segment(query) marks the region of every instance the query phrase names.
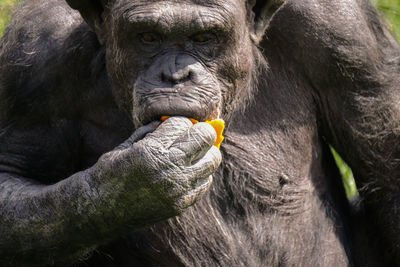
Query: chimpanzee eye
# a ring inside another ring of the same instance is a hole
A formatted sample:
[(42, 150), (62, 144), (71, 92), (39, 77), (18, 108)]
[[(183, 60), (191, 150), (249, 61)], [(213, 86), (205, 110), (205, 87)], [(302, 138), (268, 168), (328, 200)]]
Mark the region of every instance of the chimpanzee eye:
[(144, 33), (140, 34), (140, 39), (143, 43), (148, 44), (159, 44), (161, 39), (159, 35), (154, 33), (148, 32), (149, 33)]
[(216, 38), (215, 34), (211, 33), (200, 33), (193, 35), (191, 38), (194, 42), (198, 43), (203, 44), (207, 43), (211, 41), (216, 40)]

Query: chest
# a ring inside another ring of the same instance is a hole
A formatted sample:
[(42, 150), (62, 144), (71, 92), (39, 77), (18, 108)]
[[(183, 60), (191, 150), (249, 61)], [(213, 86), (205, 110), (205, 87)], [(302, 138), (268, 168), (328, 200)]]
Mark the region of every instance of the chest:
[(87, 92), (82, 99), (81, 109), (80, 140), (81, 169), (87, 168), (93, 165), (102, 154), (112, 150), (127, 139), (135, 130), (129, 114), (117, 106), (113, 98), (112, 92), (107, 83), (102, 84), (98, 84), (98, 86)]

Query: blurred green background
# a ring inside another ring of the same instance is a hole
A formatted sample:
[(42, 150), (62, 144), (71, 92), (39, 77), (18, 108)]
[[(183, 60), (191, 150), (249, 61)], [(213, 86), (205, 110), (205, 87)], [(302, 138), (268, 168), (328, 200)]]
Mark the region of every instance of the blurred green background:
[(396, 36), (399, 41), (400, 39), (400, 0), (370, 0), (381, 12), (384, 16), (387, 22), (392, 30)]
[[(400, 0), (370, 0), (379, 10), (381, 12), (387, 23), (394, 33), (396, 37), (400, 40)], [(340, 171), (343, 177), (345, 189), (348, 197), (354, 196), (358, 194), (351, 170), (346, 164), (340, 157), (333, 148), (331, 148), (332, 152), (337, 163)], [(16, 3), (20, 2), (22, 0), (0, 0), (0, 37), (11, 16), (12, 13), (15, 8)]]
[(1, 35), (11, 16), (11, 14), (15, 7), (15, 4), (21, 0), (0, 0), (0, 35)]

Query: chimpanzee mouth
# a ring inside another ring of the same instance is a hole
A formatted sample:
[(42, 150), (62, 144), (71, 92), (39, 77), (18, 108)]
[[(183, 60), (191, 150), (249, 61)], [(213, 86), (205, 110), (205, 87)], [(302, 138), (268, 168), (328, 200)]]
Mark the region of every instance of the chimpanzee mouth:
[(143, 117), (142, 122), (144, 125), (149, 123), (153, 121), (158, 121), (164, 116), (172, 117), (173, 116), (180, 116), (194, 119), (198, 121), (204, 121), (211, 118), (208, 117), (210, 116), (206, 116), (202, 114), (197, 113), (193, 111), (187, 110), (167, 110), (169, 111), (159, 112), (147, 112)]
[(165, 106), (159, 105), (151, 105), (144, 108), (142, 115), (141, 121), (143, 125), (147, 124), (153, 121), (158, 121), (164, 116), (181, 116), (194, 119), (198, 121), (201, 121), (217, 119), (219, 114), (217, 109), (210, 111), (195, 105), (192, 106), (184, 105)]

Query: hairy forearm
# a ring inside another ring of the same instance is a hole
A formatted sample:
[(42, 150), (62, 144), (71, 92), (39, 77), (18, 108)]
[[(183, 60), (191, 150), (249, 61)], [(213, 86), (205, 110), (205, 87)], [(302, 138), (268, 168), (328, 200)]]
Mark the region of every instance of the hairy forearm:
[(91, 189), (89, 185), (91, 178), (90, 169), (76, 174), (57, 184), (49, 186), (37, 185), (21, 178), (3, 174), (1, 178), (0, 191), (0, 210), (1, 214), (0, 221), (0, 259), (6, 264), (16, 264), (26, 262), (33, 264), (37, 260), (39, 264), (44, 264), (43, 259), (54, 260), (63, 260), (63, 257), (77, 257), (87, 252), (87, 248), (98, 244), (104, 236), (96, 235), (99, 229), (113, 230), (104, 221), (96, 220), (93, 214), (107, 212), (102, 208), (101, 197), (96, 190)]
[[(91, 168), (77, 173), (55, 184), (46, 186), (21, 177), (3, 172), (0, 177), (0, 265), (21, 265), (25, 263), (42, 265), (61, 262), (68, 262), (81, 256), (100, 244), (141, 227), (176, 215), (199, 199), (207, 191), (212, 181), (208, 178), (216, 169), (221, 161), (219, 149), (211, 145), (215, 143), (215, 131), (209, 124), (199, 123), (192, 127), (192, 123), (187, 118), (171, 118), (165, 122), (152, 134), (141, 140), (148, 133), (153, 131), (156, 125), (139, 128), (132, 136), (117, 148), (103, 155)], [(198, 159), (191, 164), (193, 157)]]
[[(160, 201), (159, 196), (153, 195), (145, 190), (146, 186), (138, 184), (137, 189), (127, 194), (123, 193), (133, 188), (125, 188), (126, 184), (106, 182), (115, 178), (104, 173), (90, 169), (78, 173), (52, 186), (43, 186), (31, 184), (15, 178), (8, 179), (1, 184), (2, 195), (0, 203), (0, 261), (9, 264), (37, 263), (44, 264), (44, 260), (69, 261), (74, 258), (82, 256), (98, 245), (123, 233), (129, 232), (145, 224), (170, 217), (175, 215), (171, 209), (168, 201)], [(8, 193), (4, 194), (6, 188)]]
[[(162, 207), (162, 203), (154, 203), (151, 195), (141, 193), (138, 184), (136, 192), (132, 191), (128, 194), (124, 194), (126, 184), (115, 182), (117, 178), (96, 168), (92, 168), (78, 173), (56, 184), (49, 186), (37, 185), (23, 179), (6, 175), (2, 176), (0, 203), (0, 262), (16, 264), (26, 262), (32, 264), (36, 261), (41, 264), (46, 260), (52, 261), (56, 259), (61, 261), (82, 256), (95, 246), (117, 236), (122, 232), (131, 231), (155, 218), (149, 214), (152, 210), (142, 206), (146, 203), (156, 204)], [(167, 217), (173, 214), (162, 214)], [(127, 205), (130, 209), (126, 209)]]

